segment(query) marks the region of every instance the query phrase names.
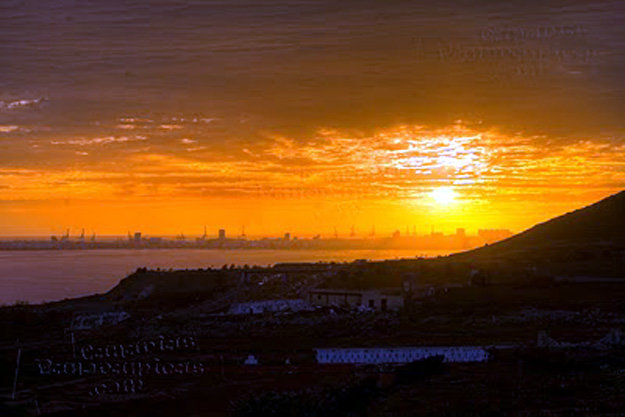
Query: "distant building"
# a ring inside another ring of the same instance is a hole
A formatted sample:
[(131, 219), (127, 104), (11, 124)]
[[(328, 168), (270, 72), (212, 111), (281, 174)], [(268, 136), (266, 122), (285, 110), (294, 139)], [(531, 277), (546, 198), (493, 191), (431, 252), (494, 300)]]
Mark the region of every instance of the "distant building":
[(290, 241), (291, 237), (290, 233), (285, 233), (284, 236), (284, 240), (286, 241)]
[(226, 238), (226, 233), (225, 229), (219, 229), (218, 234), (218, 239), (221, 240), (225, 240)]
[(355, 290), (333, 289), (316, 289), (309, 291), (309, 302), (314, 305), (323, 306), (332, 306), (355, 307), (363, 306), (369, 308), (380, 311), (393, 310), (398, 310), (404, 306), (404, 297), (400, 289), (376, 290)]
[(137, 242), (141, 242), (142, 237), (142, 233), (140, 232), (135, 232), (134, 235), (134, 241)]

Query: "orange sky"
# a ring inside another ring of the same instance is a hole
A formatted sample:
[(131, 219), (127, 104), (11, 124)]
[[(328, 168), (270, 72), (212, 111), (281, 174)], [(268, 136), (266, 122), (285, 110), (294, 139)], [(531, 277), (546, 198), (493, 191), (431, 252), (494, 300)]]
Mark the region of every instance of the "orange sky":
[[(0, 185), (4, 198), (0, 210), (0, 229), (3, 235), (62, 233), (68, 227), (77, 234), (81, 228), (101, 234), (124, 234), (128, 230), (154, 234), (200, 234), (205, 224), (213, 234), (221, 226), (236, 234), (244, 227), (249, 235), (275, 235), (288, 231), (298, 235), (333, 234), (334, 227), (346, 235), (352, 225), (364, 236), (374, 225), (379, 236), (414, 225), (419, 232), (439, 231), (450, 232), (461, 226), (473, 232), (480, 228), (507, 228), (517, 231), (620, 190), (624, 183), (625, 145), (616, 145), (607, 138), (580, 139), (559, 144), (557, 139), (540, 136), (513, 135), (460, 123), (434, 129), (423, 126), (398, 126), (367, 134), (320, 128), (314, 136), (297, 138), (265, 132), (249, 141), (239, 140), (235, 146), (202, 145), (202, 131), (197, 120), (181, 120), (165, 125), (126, 117), (110, 136), (68, 138), (37, 142), (34, 152), (74, 154), (72, 162), (61, 166), (0, 169)], [(163, 135), (177, 144), (173, 151), (156, 146)]]
[(151, 234), (202, 234), (205, 224), (213, 235), (222, 226), (235, 236), (244, 226), (248, 235), (321, 235), (348, 234), (352, 225), (358, 234), (368, 234), (374, 225), (379, 236), (414, 226), (418, 232), (505, 228), (517, 231), (625, 189), (625, 2), (436, 1), (428, 2), (342, 0), (338, 2), (310, 0), (157, 2), (148, 6), (141, 0), (104, 2), (18, 2), (0, 13), (0, 57), (0, 235), (47, 235), (65, 232), (125, 235), (128, 230)]

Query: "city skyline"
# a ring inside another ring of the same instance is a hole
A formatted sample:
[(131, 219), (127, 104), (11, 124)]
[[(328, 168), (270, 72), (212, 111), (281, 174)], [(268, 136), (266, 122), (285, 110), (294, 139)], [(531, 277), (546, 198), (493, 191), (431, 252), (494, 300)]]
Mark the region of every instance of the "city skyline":
[(429, 230), (421, 230), (409, 225), (402, 228), (393, 228), (386, 230), (378, 230), (374, 225), (367, 230), (354, 227), (344, 228), (306, 233), (288, 230), (277, 231), (270, 233), (248, 233), (244, 227), (237, 230), (233, 230), (218, 228), (206, 228), (205, 230), (183, 231), (171, 234), (148, 231), (129, 229), (125, 233), (101, 234), (95, 230), (79, 229), (60, 229), (55, 233), (44, 235), (33, 234), (29, 235), (0, 235), (0, 239), (22, 238), (31, 239), (65, 238), (75, 240), (87, 240), (99, 238), (108, 239), (129, 239), (139, 233), (143, 238), (150, 237), (158, 237), (185, 240), (201, 238), (208, 239), (220, 239), (220, 232), (224, 231), (226, 239), (259, 239), (268, 238), (272, 239), (283, 238), (287, 235), (292, 239), (302, 238), (307, 239), (317, 238), (330, 239), (337, 238), (346, 239), (353, 238), (358, 239), (400, 237), (423, 237), (443, 235), (450, 236), (462, 234), (478, 236), (484, 233), (495, 232), (505, 232), (511, 235), (518, 232), (503, 228), (490, 228), (471, 230), (461, 227), (452, 228), (448, 230), (439, 230), (432, 226)]
[(327, 235), (318, 234), (310, 236), (286, 232), (279, 236), (247, 235), (244, 229), (239, 233), (230, 233), (225, 229), (218, 229), (216, 234), (205, 229), (201, 235), (186, 235), (182, 233), (175, 236), (167, 236), (128, 231), (126, 236), (99, 236), (95, 233), (89, 234), (83, 229), (79, 235), (72, 235), (69, 229), (63, 234), (46, 237), (7, 237), (0, 239), (0, 250), (34, 250), (57, 249), (70, 250), (93, 249), (227, 249), (332, 250), (337, 251), (355, 249), (375, 250), (398, 249), (433, 250), (450, 252), (469, 249), (490, 244), (512, 237), (513, 233), (506, 229), (480, 229), (474, 234), (469, 233), (463, 228), (457, 228), (454, 233), (448, 234), (432, 229), (428, 234), (417, 233), (416, 226), (411, 229), (407, 226), (404, 233), (396, 229), (390, 234), (377, 234), (373, 228), (368, 235), (357, 235), (355, 228), (351, 228), (348, 235), (341, 235), (336, 228), (333, 234)]

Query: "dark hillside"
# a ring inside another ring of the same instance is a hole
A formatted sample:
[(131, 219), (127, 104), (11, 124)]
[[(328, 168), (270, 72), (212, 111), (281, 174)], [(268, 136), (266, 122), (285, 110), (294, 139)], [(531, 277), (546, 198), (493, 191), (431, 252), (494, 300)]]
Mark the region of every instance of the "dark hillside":
[(612, 250), (625, 247), (625, 190), (587, 207), (566, 214), (537, 225), (521, 233), (503, 241), (491, 245), (452, 256), (455, 257), (495, 257), (546, 250), (545, 255), (551, 250), (558, 248), (602, 248)]

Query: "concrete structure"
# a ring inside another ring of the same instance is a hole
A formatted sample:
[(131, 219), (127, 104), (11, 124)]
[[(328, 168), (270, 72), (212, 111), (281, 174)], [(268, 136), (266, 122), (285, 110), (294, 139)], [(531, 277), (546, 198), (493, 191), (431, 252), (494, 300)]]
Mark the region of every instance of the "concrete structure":
[(320, 364), (403, 364), (435, 356), (444, 356), (444, 362), (484, 362), (488, 360), (489, 355), (485, 348), (477, 346), (444, 346), (440, 347), (414, 347), (374, 348), (343, 348), (315, 349), (317, 362)]
[(400, 310), (404, 305), (404, 297), (399, 289), (381, 290), (355, 290), (333, 289), (316, 289), (310, 291), (308, 300), (312, 305), (325, 306), (358, 307), (362, 306), (376, 310), (384, 311), (389, 310)]
[(219, 229), (218, 234), (218, 239), (221, 240), (225, 240), (226, 238), (226, 233), (225, 229)]

